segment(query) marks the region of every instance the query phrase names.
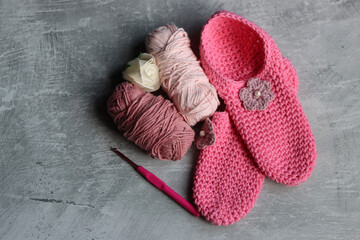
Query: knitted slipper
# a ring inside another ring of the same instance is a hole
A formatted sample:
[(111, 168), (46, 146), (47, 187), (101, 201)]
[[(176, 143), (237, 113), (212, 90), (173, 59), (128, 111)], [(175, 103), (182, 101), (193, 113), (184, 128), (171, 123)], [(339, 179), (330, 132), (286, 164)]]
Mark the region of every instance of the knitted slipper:
[[(262, 172), (259, 172), (258, 168), (254, 169), (254, 162), (243, 141), (229, 117), (228, 112), (215, 112), (213, 119), (216, 129), (210, 120), (206, 119), (203, 124), (202, 130), (196, 141), (196, 145), (198, 149), (202, 149), (196, 169), (195, 179), (193, 191), (196, 204), (199, 210), (206, 219), (217, 225), (228, 225), (233, 223), (244, 217), (252, 208), (256, 201), (261, 189), (265, 177)], [(290, 86), (296, 95), (298, 90), (298, 79), (295, 70), (290, 62), (284, 58), (285, 63), (283, 71), (288, 72)], [(257, 181), (251, 180), (249, 185), (249, 176)], [(231, 149), (224, 151), (224, 146)], [(219, 138), (215, 141), (216, 136), (215, 130)], [(205, 147), (215, 143), (213, 147)], [(220, 177), (225, 175), (229, 178)]]
[(253, 208), (262, 187), (265, 176), (257, 167), (236, 129), (229, 117), (228, 112), (215, 112), (212, 120), (213, 126), (213, 130), (216, 136), (216, 140), (215, 144), (208, 146), (201, 151), (196, 169), (194, 181), (193, 192), (194, 199), (200, 213), (209, 221), (217, 225), (227, 225), (232, 224), (242, 218)]
[[(204, 27), (201, 36), (200, 53), (202, 65), (210, 80), (217, 90), (220, 97), (223, 98), (230, 116), (258, 166), (268, 177), (280, 183), (288, 185), (297, 185), (304, 181), (310, 176), (315, 164), (316, 154), (315, 142), (307, 119), (296, 95), (297, 87), (297, 75), (290, 62), (284, 58), (271, 37), (262, 29), (242, 17), (227, 11), (216, 12)], [(295, 92), (291, 86), (291, 82), (296, 84)]]

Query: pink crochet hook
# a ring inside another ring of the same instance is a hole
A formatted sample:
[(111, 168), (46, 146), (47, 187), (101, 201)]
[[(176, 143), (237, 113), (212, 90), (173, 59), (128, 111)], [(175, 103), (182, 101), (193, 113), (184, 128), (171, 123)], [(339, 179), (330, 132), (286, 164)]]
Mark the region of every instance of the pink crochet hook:
[(156, 187), (162, 191), (171, 198), (195, 216), (199, 218), (200, 214), (195, 208), (195, 207), (177, 193), (172, 189), (165, 183), (155, 175), (144, 168), (143, 167), (136, 164), (131, 160), (115, 148), (111, 148), (114, 152), (127, 162), (132, 166), (151, 183)]

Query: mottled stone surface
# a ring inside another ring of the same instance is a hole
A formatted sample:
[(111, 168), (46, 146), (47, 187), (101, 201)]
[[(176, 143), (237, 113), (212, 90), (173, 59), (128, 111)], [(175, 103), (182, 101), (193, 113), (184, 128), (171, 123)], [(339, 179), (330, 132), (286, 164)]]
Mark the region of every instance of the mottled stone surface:
[[(360, 49), (360, 0), (282, 1), (249, 0), (213, 1), (165, 1), (157, 0), (141, 1), (89, 0), (85, 1), (19, 0), (1, 0), (0, 5), (0, 240), (21, 239), (162, 239), (166, 240), (189, 239), (359, 239), (360, 235)], [(255, 22), (271, 34), (284, 54), (296, 66), (300, 79), (299, 98), (308, 117), (317, 142), (318, 160), (313, 174), (307, 182), (297, 187), (285, 187), (267, 179), (254, 209), (240, 222), (228, 227), (215, 227), (201, 218), (195, 218), (144, 180), (128, 165), (109, 150), (110, 145), (117, 147), (134, 160), (156, 174), (187, 199), (191, 199), (192, 176), (198, 152), (193, 146), (182, 161), (169, 162), (153, 159), (133, 144), (125, 140), (113, 125), (106, 113), (105, 102), (117, 82), (126, 63), (144, 49), (143, 41), (147, 33), (156, 27), (172, 22), (188, 31), (196, 51), (202, 26), (213, 12), (221, 9), (227, 9), (238, 13)]]

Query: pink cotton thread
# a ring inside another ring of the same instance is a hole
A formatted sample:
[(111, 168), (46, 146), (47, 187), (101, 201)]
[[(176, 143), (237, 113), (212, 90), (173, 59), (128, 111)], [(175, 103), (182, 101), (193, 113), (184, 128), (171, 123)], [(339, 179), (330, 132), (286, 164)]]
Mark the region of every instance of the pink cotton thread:
[(219, 104), (216, 90), (210, 83), (208, 78), (201, 67), (199, 62), (190, 47), (190, 40), (186, 32), (181, 28), (177, 28), (175, 25), (171, 24), (159, 28), (155, 30), (147, 36), (146, 41), (147, 52), (155, 56), (157, 63), (159, 67), (161, 84), (163, 89), (168, 95), (176, 107), (187, 123), (191, 126), (211, 116), (216, 110)]
[(150, 93), (146, 93), (131, 83), (125, 82), (117, 86), (113, 94), (109, 99), (107, 105), (108, 111), (118, 128), (128, 140), (132, 141), (146, 151), (150, 152), (151, 156), (163, 160), (178, 160), (182, 158), (190, 147), (194, 138), (194, 132), (188, 124), (184, 120), (170, 101), (165, 99), (161, 96), (155, 96)]

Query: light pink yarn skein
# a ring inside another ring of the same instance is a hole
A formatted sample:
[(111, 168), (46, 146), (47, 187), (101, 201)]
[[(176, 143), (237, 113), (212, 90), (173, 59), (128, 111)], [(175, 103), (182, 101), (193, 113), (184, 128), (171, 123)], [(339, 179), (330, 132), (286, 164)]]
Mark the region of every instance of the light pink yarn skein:
[(156, 29), (147, 36), (146, 41), (147, 52), (155, 56), (160, 72), (160, 77), (162, 88), (165, 91), (187, 123), (191, 126), (213, 115), (219, 104), (217, 93), (214, 87), (209, 81), (196, 57), (192, 51), (190, 45), (190, 40), (186, 32), (181, 28), (177, 28), (173, 23)]

